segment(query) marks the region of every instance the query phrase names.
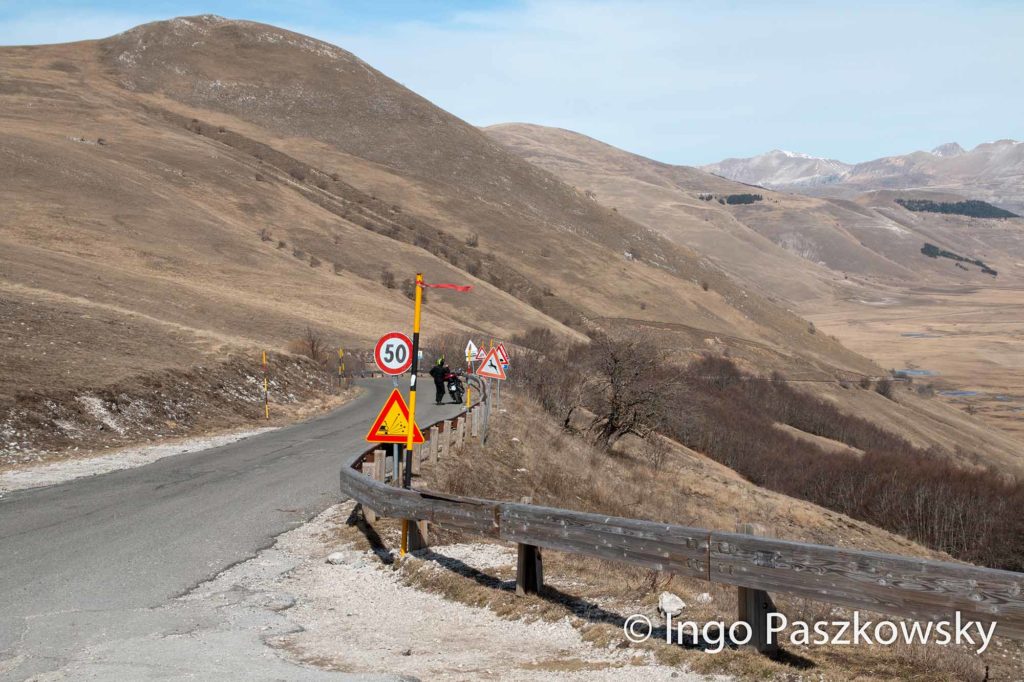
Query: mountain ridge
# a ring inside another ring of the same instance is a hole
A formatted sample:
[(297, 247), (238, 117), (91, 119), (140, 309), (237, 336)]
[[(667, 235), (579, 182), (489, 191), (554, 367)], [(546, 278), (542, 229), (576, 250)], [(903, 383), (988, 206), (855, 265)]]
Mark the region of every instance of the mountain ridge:
[(1021, 181), (1024, 176), (1024, 143), (1008, 138), (979, 144), (967, 151), (954, 141), (941, 144), (928, 151), (917, 151), (855, 163), (816, 157), (800, 153), (775, 150), (754, 157), (725, 159), (717, 163), (700, 166), (704, 170), (731, 179), (784, 191), (800, 192), (814, 195), (848, 197), (867, 191), (890, 189), (934, 189), (956, 193), (967, 199), (979, 199), (1002, 205), (1011, 210), (1024, 208), (1024, 192)]

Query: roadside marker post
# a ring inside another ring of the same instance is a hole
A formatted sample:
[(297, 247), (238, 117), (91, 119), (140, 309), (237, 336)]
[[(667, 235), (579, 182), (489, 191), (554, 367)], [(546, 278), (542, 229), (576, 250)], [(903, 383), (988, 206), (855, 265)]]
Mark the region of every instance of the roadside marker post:
[(343, 389), (343, 380), (345, 372), (344, 353), (344, 349), (339, 347), (338, 352), (339, 360), (338, 367), (339, 389), (340, 393)]
[(264, 382), (264, 397), (265, 419), (269, 421), (269, 391), (268, 372), (267, 353), (264, 349), (262, 352), (262, 367)]

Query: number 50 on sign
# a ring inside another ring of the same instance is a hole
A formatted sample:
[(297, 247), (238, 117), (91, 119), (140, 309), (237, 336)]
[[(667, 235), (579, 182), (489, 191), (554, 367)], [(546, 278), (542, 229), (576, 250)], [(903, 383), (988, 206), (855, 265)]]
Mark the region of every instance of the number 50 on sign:
[(407, 371), (412, 363), (412, 343), (406, 335), (399, 332), (392, 332), (383, 336), (378, 342), (375, 348), (374, 355), (375, 362), (381, 371), (390, 375), (400, 375)]

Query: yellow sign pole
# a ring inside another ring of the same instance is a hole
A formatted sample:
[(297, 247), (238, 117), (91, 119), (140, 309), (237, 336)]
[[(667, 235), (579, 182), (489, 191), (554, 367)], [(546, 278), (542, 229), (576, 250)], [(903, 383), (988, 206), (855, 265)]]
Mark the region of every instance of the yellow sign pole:
[[(416, 396), (420, 326), (422, 302), (423, 277), (422, 273), (417, 273), (416, 278), (412, 342), (412, 363), (410, 371), (409, 417), (410, 425), (415, 424)], [(411, 480), (415, 429), (410, 427), (406, 443), (405, 461), (403, 473), (403, 488), (411, 488)], [(408, 546), (408, 520), (403, 518), (400, 556), (405, 556)]]
[(262, 353), (262, 366), (264, 378), (264, 393), (265, 415), (265, 419), (269, 421), (269, 392), (268, 375), (267, 354), (265, 350)]
[(338, 351), (339, 361), (338, 365), (339, 385), (339, 393), (343, 388), (343, 379), (345, 370), (344, 357), (344, 349), (339, 347)]

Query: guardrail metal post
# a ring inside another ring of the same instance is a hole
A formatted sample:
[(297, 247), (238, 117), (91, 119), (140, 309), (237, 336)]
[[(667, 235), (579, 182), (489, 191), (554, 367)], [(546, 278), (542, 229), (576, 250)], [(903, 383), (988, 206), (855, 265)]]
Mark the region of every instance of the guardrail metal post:
[(481, 418), (479, 406), (475, 406), (470, 413), (472, 415), (471, 428), (471, 437), (478, 438), (480, 434), (480, 422)]
[(456, 441), (461, 448), (465, 443), (465, 417), (461, 418), (456, 418)]
[[(533, 545), (517, 543), (516, 594), (522, 596), (530, 594), (539, 594), (543, 586), (543, 570), (542, 555), (540, 547)], [(521, 502), (526, 505), (531, 503), (531, 497), (522, 497)]]
[[(752, 633), (752, 637), (748, 645), (754, 648), (760, 653), (772, 656), (777, 654), (779, 649), (777, 641), (769, 642), (768, 629), (768, 614), (777, 611), (769, 594), (763, 590), (738, 587), (738, 620), (748, 624)], [(771, 535), (765, 527), (758, 524), (748, 523), (739, 523), (736, 532), (749, 535), (767, 536)]]

